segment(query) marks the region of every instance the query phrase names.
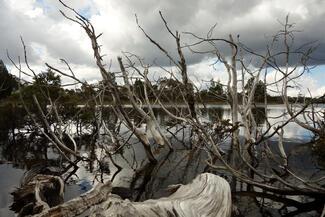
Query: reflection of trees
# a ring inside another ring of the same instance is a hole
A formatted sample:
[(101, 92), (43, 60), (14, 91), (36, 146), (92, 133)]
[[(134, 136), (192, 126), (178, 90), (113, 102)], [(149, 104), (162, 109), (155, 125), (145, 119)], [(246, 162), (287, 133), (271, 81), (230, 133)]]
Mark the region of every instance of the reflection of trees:
[[(174, 33), (161, 13), (161, 18), (171, 37), (175, 39), (178, 56), (170, 55), (169, 51), (149, 36), (137, 21), (138, 26), (144, 34), (169, 60), (171, 64), (169, 68), (162, 67), (169, 77), (153, 82), (149, 79), (150, 67), (142, 58), (131, 54), (125, 53), (123, 57), (117, 57), (120, 68), (119, 72), (113, 72), (105, 65), (98, 40), (101, 34), (97, 35), (90, 21), (77, 12), (60, 1), (66, 9), (75, 14), (70, 17), (62, 12), (64, 16), (84, 29), (92, 44), (92, 50), (98, 67), (102, 75), (102, 82), (94, 85), (89, 85), (77, 78), (67, 62), (63, 60), (69, 70), (69, 74), (57, 68), (47, 65), (50, 69), (70, 78), (82, 86), (82, 90), (91, 102), (86, 104), (90, 107), (90, 112), (85, 114), (93, 138), (101, 137), (102, 130), (112, 138), (106, 145), (123, 141), (120, 131), (111, 132), (103, 123), (102, 118), (102, 112), (98, 111), (98, 107), (103, 107), (105, 97), (108, 93), (114, 101), (114, 110), (119, 120), (127, 129), (129, 134), (135, 135), (146, 151), (147, 157), (152, 163), (158, 161), (152, 151), (156, 144), (167, 144), (170, 150), (176, 150), (176, 144), (171, 144), (171, 139), (167, 137), (153, 113), (147, 92), (152, 91), (155, 101), (173, 121), (174, 127), (179, 123), (191, 129), (190, 137), (191, 143), (191, 148), (201, 148), (207, 151), (209, 167), (217, 168), (213, 161), (217, 159), (223, 164), (223, 168), (232, 174), (235, 185), (237, 180), (246, 183), (248, 192), (255, 187), (275, 194), (310, 196), (318, 197), (320, 193), (325, 195), (324, 184), (315, 179), (311, 186), (310, 181), (298, 176), (288, 165), (288, 157), (284, 149), (283, 139), (284, 127), (289, 123), (293, 121), (321, 137), (325, 135), (322, 111), (315, 110), (313, 103), (310, 107), (311, 111), (307, 111), (308, 104), (292, 107), (288, 97), (287, 91), (299, 76), (308, 71), (310, 53), (315, 48), (298, 45), (298, 49), (294, 49), (294, 25), (289, 23), (287, 17), (282, 29), (275, 35), (264, 56), (246, 47), (237, 37), (235, 41), (231, 34), (228, 39), (212, 39), (213, 26), (205, 38), (189, 33), (197, 42), (188, 47), (194, 52), (199, 44), (208, 43), (212, 50), (206, 47), (196, 53), (212, 54), (223, 64), (228, 73), (228, 79), (225, 97), (231, 108), (231, 122), (219, 120), (223, 114), (207, 114), (218, 123), (208, 123), (197, 118), (196, 102), (193, 84), (187, 74), (187, 66), (183, 51), (180, 32)], [(276, 91), (281, 94), (290, 118), (280, 125), (274, 124), (260, 130), (257, 125), (265, 123), (265, 112), (258, 109), (252, 109), (255, 103), (267, 99), (266, 84), (260, 81), (265, 67), (270, 67), (282, 73), (283, 78), (277, 80), (271, 85), (284, 85)], [(53, 143), (66, 159), (71, 160), (62, 152), (65, 151), (80, 159), (79, 150), (76, 146), (72, 149), (67, 147), (62, 139), (63, 135), (61, 131), (65, 124), (59, 122), (60, 118), (47, 111), (46, 103), (42, 103), (42, 96), (32, 96), (44, 123), (43, 128), (50, 132), (43, 132)], [(190, 152), (187, 159), (174, 155), (178, 157), (166, 170), (174, 174), (179, 166), (183, 165), (182, 172), (182, 178), (186, 177), (195, 153)], [(143, 177), (143, 184), (139, 185), (155, 188), (152, 179), (156, 166), (149, 166), (137, 177)], [(303, 72), (296, 78), (295, 72), (296, 68), (290, 69), (292, 56), (300, 56), (300, 61), (294, 64), (303, 65)], [(220, 147), (220, 143), (224, 142), (231, 133), (233, 142), (230, 153), (234, 156), (229, 156)], [(273, 153), (268, 143), (269, 139), (273, 139), (276, 133), (279, 137), (277, 146), (280, 152)], [(89, 161), (96, 161), (95, 151), (96, 147), (93, 142), (89, 142)], [(44, 84), (49, 88), (58, 85), (47, 81), (39, 83), (35, 74), (35, 80), (38, 90)], [(221, 96), (222, 84), (213, 85), (209, 91)], [(219, 48), (219, 42), (226, 43), (229, 47), (231, 54), (222, 52)], [(52, 105), (51, 98), (58, 98), (48, 90), (45, 99), (49, 101), (54, 111), (56, 106)], [(246, 55), (253, 56), (252, 62), (257, 63), (254, 67), (242, 58)], [(58, 121), (58, 127), (53, 130), (50, 125), (53, 115)], [(126, 99), (133, 109), (126, 109), (124, 105)], [(244, 130), (243, 139), (239, 139), (239, 129)], [(239, 96), (238, 90), (240, 82), (244, 90)], [(305, 116), (305, 121), (301, 122), (297, 117), (301, 114)], [(290, 174), (291, 180), (284, 180), (283, 174)], [(121, 86), (116, 81), (116, 75), (123, 80)], [(238, 70), (240, 66), (242, 78), (238, 79)], [(148, 131), (139, 126), (145, 122)], [(178, 107), (175, 102), (184, 105), (184, 109)], [(165, 171), (162, 165), (157, 173)], [(47, 74), (52, 79), (57, 79), (52, 74)], [(286, 64), (278, 60), (284, 58)], [(152, 138), (148, 136), (147, 132), (151, 132)], [(43, 107), (39, 106), (37, 98)], [(260, 165), (266, 166), (261, 170)], [(24, 59), (28, 67), (27, 58)], [(276, 157), (283, 160), (276, 161)], [(134, 83), (134, 74), (137, 79)], [(141, 106), (148, 105), (147, 109)], [(182, 77), (181, 81), (176, 79)], [(133, 146), (127, 142), (125, 144)]]
[(325, 141), (323, 140), (319, 140), (315, 142), (311, 142), (313, 143), (312, 146), (313, 155), (315, 155), (319, 166), (323, 171), (325, 168)]
[(42, 136), (37, 135), (32, 133), (28, 136), (23, 133), (18, 133), (16, 137), (15, 141), (12, 140), (6, 143), (3, 143), (2, 150), (2, 157), (8, 161), (20, 165), (20, 167), (25, 168), (25, 166), (29, 167), (35, 163), (47, 161), (48, 159), (48, 141)]
[(191, 150), (178, 150), (174, 152), (170, 152), (159, 160), (157, 164), (148, 163), (143, 166), (139, 169), (137, 169), (131, 181), (129, 190), (124, 190), (131, 192), (132, 196), (130, 196), (131, 199), (137, 201), (141, 200), (141, 201), (152, 198), (156, 198), (162, 196), (166, 196), (171, 193), (166, 190), (169, 185), (182, 183), (186, 183), (194, 178), (198, 173), (203, 171), (205, 165), (203, 160), (204, 158), (204, 152), (199, 149), (193, 149)]
[(252, 113), (254, 117), (255, 121), (257, 125), (257, 126), (261, 126), (265, 124), (266, 118), (266, 109), (263, 107), (256, 107), (252, 108)]
[[(139, 169), (137, 168), (141, 163), (130, 163), (137, 171), (131, 182), (130, 189), (125, 190), (131, 193), (131, 198), (135, 200), (142, 200), (160, 196), (168, 193), (161, 190), (171, 184), (180, 183), (184, 183), (193, 178), (198, 173), (202, 171), (205, 164), (205, 157), (201, 150), (196, 149), (190, 150), (178, 150), (169, 155), (165, 155), (159, 160), (157, 164), (146, 164)], [(16, 138), (16, 142), (14, 146), (8, 143), (3, 150), (7, 160), (23, 164), (31, 164), (42, 161), (47, 160), (47, 156), (48, 144), (40, 136), (36, 134), (29, 137), (19, 134)], [(97, 163), (99, 160), (95, 153), (96, 149), (94, 138), (84, 130), (81, 130), (79, 147), (83, 146), (83, 150), (89, 153), (89, 161), (87, 165), (87, 169), (94, 173), (100, 171), (102, 165)], [(83, 129), (88, 126), (92, 126), (92, 119), (95, 111), (89, 107), (88, 108), (78, 109), (79, 116), (66, 115), (65, 119), (73, 118), (76, 121), (82, 123)], [(224, 108), (208, 108), (203, 115), (207, 115), (209, 120), (213, 121), (221, 119), (224, 112)], [(270, 197), (273, 201), (286, 202), (291, 202), (273, 195), (259, 193), (250, 191), (246, 194), (241, 191), (237, 195), (255, 197)], [(265, 119), (265, 108), (255, 108), (253, 111), (254, 117), (258, 125), (264, 124)], [(105, 116), (103, 119), (113, 127), (116, 122), (116, 118), (110, 108), (103, 108)], [(168, 117), (161, 109), (155, 107), (154, 111), (162, 125), (165, 125)], [(140, 123), (142, 120), (133, 109), (127, 109), (130, 116), (136, 122)], [(234, 179), (234, 186), (243, 185), (238, 180)], [(310, 209), (311, 205), (317, 205), (317, 203), (308, 203), (307, 209)], [(315, 153), (321, 154), (321, 151), (315, 149)], [(27, 159), (26, 153), (32, 153)], [(234, 162), (240, 162), (240, 158), (234, 160)], [(124, 168), (120, 168), (115, 175)], [(219, 171), (210, 170), (215, 173)], [(139, 162), (143, 159), (138, 160)]]

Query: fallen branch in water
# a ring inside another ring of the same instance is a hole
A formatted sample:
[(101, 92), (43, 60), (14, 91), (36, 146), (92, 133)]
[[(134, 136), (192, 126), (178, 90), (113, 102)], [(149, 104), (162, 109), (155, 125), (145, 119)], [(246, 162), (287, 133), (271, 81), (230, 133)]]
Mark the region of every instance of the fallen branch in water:
[(39, 213), (52, 207), (62, 203), (63, 199), (64, 183), (61, 177), (57, 176), (40, 174), (36, 174), (30, 173), (33, 177), (25, 177), (22, 182), (21, 186), (10, 194), (14, 195), (13, 196), (14, 201), (12, 205), (11, 204), (11, 209), (17, 212), (19, 217), (28, 216), (34, 214)]
[(99, 184), (92, 190), (76, 198), (58, 206), (45, 210), (41, 213), (34, 216), (36, 217), (58, 217), (75, 216), (79, 215), (90, 208), (90, 216), (96, 217), (119, 216), (137, 216), (148, 217), (163, 216), (194, 217), (198, 216), (215, 217), (229, 217), (231, 214), (231, 191), (228, 183), (225, 179), (213, 174), (205, 173), (199, 175), (190, 183), (186, 185), (181, 185), (171, 196), (154, 200), (149, 200), (142, 202), (132, 202), (128, 200), (123, 200), (118, 196), (111, 193), (111, 183)]
[(112, 188), (111, 186), (111, 182), (108, 182), (103, 184), (99, 183), (95, 188), (88, 192), (78, 197), (58, 206), (45, 210), (41, 213), (33, 216), (36, 217), (65, 217), (76, 216), (82, 213), (91, 207), (97, 204), (101, 203), (109, 198), (111, 194), (110, 193)]
[(167, 216), (192, 217), (196, 216), (227, 217), (231, 215), (231, 191), (228, 182), (224, 179), (218, 176), (207, 173), (198, 175), (190, 184), (180, 186), (175, 193), (168, 197), (154, 200), (149, 200), (142, 202), (131, 202), (128, 200), (123, 200), (118, 197), (110, 197), (107, 201), (92, 208), (90, 216), (96, 217), (103, 216), (101, 217), (114, 216), (133, 216), (152, 217)]

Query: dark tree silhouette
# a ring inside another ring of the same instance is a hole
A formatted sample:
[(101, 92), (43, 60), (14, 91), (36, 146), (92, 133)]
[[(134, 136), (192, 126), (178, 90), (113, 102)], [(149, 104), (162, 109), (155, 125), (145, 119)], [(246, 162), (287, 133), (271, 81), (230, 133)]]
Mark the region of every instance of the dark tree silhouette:
[(18, 86), (18, 82), (16, 81), (15, 77), (8, 73), (8, 71), (5, 65), (1, 59), (0, 62), (0, 100), (10, 96), (13, 91), (17, 90)]
[[(256, 87), (254, 98), (254, 102), (263, 102), (265, 94), (266, 86), (263, 81), (259, 80)], [(251, 77), (247, 82), (244, 88), (245, 93), (250, 92), (254, 82), (254, 77)]]

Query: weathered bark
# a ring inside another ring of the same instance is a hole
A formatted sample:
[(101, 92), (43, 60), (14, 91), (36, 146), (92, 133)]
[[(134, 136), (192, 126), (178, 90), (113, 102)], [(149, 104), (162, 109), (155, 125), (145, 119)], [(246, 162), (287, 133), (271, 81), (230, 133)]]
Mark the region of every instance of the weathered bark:
[(27, 216), (34, 214), (36, 214), (48, 209), (53, 206), (63, 203), (63, 194), (64, 184), (62, 179), (58, 176), (47, 175), (39, 174), (29, 174), (33, 177), (26, 177), (23, 181), (20, 188), (11, 193), (13, 196), (14, 201), (12, 205), (11, 204), (11, 209), (18, 213), (18, 217)]
[(61, 205), (45, 210), (41, 213), (33, 216), (36, 217), (70, 217), (79, 215), (91, 207), (104, 201), (111, 196), (110, 191), (111, 193), (111, 184), (112, 183), (108, 182), (104, 184), (99, 184), (93, 189), (91, 191), (84, 194)]
[[(156, 119), (153, 112), (149, 112), (149, 114), (146, 113), (136, 101), (133, 94), (131, 90), (131, 85), (129, 81), (128, 75), (123, 64), (122, 59), (121, 57), (118, 57), (118, 60), (123, 77), (127, 91), (127, 94), (130, 101), (134, 109), (141, 115), (144, 120), (146, 120), (147, 126), (153, 137), (156, 143), (163, 146), (165, 144), (165, 140), (169, 146), (170, 149), (173, 149), (170, 143), (166, 139), (164, 140), (163, 136), (161, 132), (159, 124)], [(147, 137), (142, 142), (144, 145), (147, 140), (149, 145), (145, 147), (147, 152), (148, 152), (148, 159), (154, 159), (154, 157), (152, 153), (151, 153), (150, 144)], [(147, 73), (147, 69), (146, 68), (145, 73)], [(142, 139), (144, 137), (137, 137)], [(149, 101), (148, 104), (150, 104)]]
[(158, 216), (182, 216), (186, 217), (197, 216), (226, 217), (231, 215), (231, 194), (230, 187), (227, 181), (220, 177), (209, 173), (198, 175), (189, 185), (181, 185), (175, 193), (168, 197), (155, 200), (149, 200), (142, 202), (131, 202), (128, 200), (122, 200), (118, 197), (110, 197), (108, 200), (101, 204), (92, 208), (90, 216), (97, 217), (126, 216), (124, 217), (133, 216), (153, 217)]
[[(322, 124), (318, 124), (319, 127), (316, 127), (316, 123), (323, 122), (323, 117), (318, 121), (315, 120), (315, 114), (316, 113), (312, 112), (312, 117), (308, 122), (305, 117), (305, 121), (300, 121), (296, 116), (295, 118), (294, 104), (290, 103), (288, 93), (288, 88), (291, 88), (290, 84), (293, 80), (298, 78), (306, 72), (304, 71), (297, 76), (297, 75), (290, 77), (288, 76), (292, 75), (295, 70), (291, 70), (290, 67), (292, 67), (290, 63), (290, 59), (292, 58), (294, 52), (292, 48), (291, 40), (293, 41), (292, 31), (290, 29), (293, 24), (289, 24), (289, 16), (287, 16), (286, 21), (284, 25), (283, 36), (285, 51), (284, 49), (285, 57), (285, 64), (284, 71), (282, 71), (283, 76), (282, 95), (282, 100), (286, 107), (288, 113), (298, 125), (312, 132), (317, 135), (321, 138), (325, 138), (325, 126)], [(310, 57), (308, 53), (304, 53), (304, 59), (309, 59)], [(313, 101), (307, 103), (303, 103), (308, 106), (310, 103), (313, 111)], [(308, 63), (302, 60), (301, 60), (300, 64), (305, 65)], [(301, 114), (304, 116), (304, 113)]]
[[(229, 35), (230, 43), (231, 41), (230, 47), (231, 45), (232, 54), (230, 70), (231, 75), (229, 79), (231, 78), (231, 87), (230, 91), (231, 97), (231, 106), (232, 118), (233, 126), (235, 126), (238, 122), (239, 121), (238, 116), (239, 109), (238, 98), (238, 91), (237, 84), (238, 86), (237, 71), (236, 61), (237, 53), (237, 48), (235, 45), (232, 35)], [(239, 129), (235, 129), (233, 132), (233, 136), (232, 140), (233, 144), (233, 148), (238, 148), (239, 144)], [(226, 67), (229, 68), (229, 67), (230, 66)]]
[(198, 175), (190, 184), (180, 186), (171, 196), (154, 200), (149, 200), (142, 202), (131, 202), (128, 200), (123, 200), (118, 196), (110, 193), (111, 189), (110, 183), (102, 184), (97, 185), (94, 189), (77, 198), (55, 207), (43, 211), (41, 214), (35, 215), (37, 217), (63, 217), (68, 216), (70, 217), (78, 215), (90, 208), (89, 212), (92, 217), (131, 216), (153, 217), (157, 216), (180, 216), (189, 217), (194, 216), (229, 217), (231, 214), (231, 193), (229, 184), (226, 180), (213, 174), (206, 173)]

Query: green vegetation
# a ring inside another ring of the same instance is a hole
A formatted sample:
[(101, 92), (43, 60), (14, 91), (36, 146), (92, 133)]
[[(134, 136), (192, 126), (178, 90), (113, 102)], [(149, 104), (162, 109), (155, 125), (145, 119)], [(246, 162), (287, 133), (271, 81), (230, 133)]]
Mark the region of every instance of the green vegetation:
[[(91, 85), (84, 83), (80, 88), (74, 89), (66, 89), (62, 87), (61, 77), (50, 70), (36, 75), (32, 82), (20, 82), (20, 90), (18, 90), (18, 79), (9, 73), (0, 59), (0, 106), (9, 105), (13, 105), (22, 107), (21, 97), (25, 104), (33, 111), (35, 111), (35, 103), (32, 96), (36, 96), (42, 108), (44, 108), (52, 103), (56, 103), (63, 112), (75, 111), (76, 105), (82, 105), (95, 106), (94, 97), (100, 90), (100, 83)], [(155, 102), (155, 92), (160, 94), (160, 100), (165, 103), (174, 103), (183, 102), (184, 85), (180, 81), (169, 78), (162, 78), (150, 87), (147, 87), (148, 97), (151, 103)], [(211, 79), (207, 88), (197, 91), (195, 95), (198, 102), (207, 103), (226, 103), (227, 93), (220, 81), (215, 81)], [(144, 82), (140, 79), (136, 79), (131, 87), (131, 89), (136, 97), (143, 101), (145, 100)], [(260, 80), (257, 85), (254, 97), (254, 103), (263, 103), (266, 88), (263, 81)], [(119, 86), (119, 92), (121, 99), (125, 104), (129, 103), (126, 92), (126, 86)], [(282, 103), (282, 98), (279, 96), (273, 96), (267, 95), (267, 103)], [(244, 88), (245, 93), (250, 92), (253, 82), (253, 78), (250, 78)], [(112, 104), (112, 99), (109, 93), (104, 99), (106, 104)], [(325, 95), (315, 100), (320, 103), (325, 103)], [(241, 99), (242, 93), (239, 93), (239, 99)], [(296, 98), (291, 98), (291, 101), (296, 101)]]
[(2, 60), (0, 60), (0, 100), (4, 99), (10, 96), (14, 90), (15, 91), (18, 87), (18, 83), (15, 78), (15, 77), (8, 73), (8, 71)]
[[(259, 80), (256, 86), (254, 98), (255, 103), (256, 102), (264, 102), (265, 94), (266, 90), (266, 86), (263, 81)], [(244, 88), (245, 92), (247, 93), (251, 91), (254, 82), (254, 78), (252, 76), (247, 82)]]

